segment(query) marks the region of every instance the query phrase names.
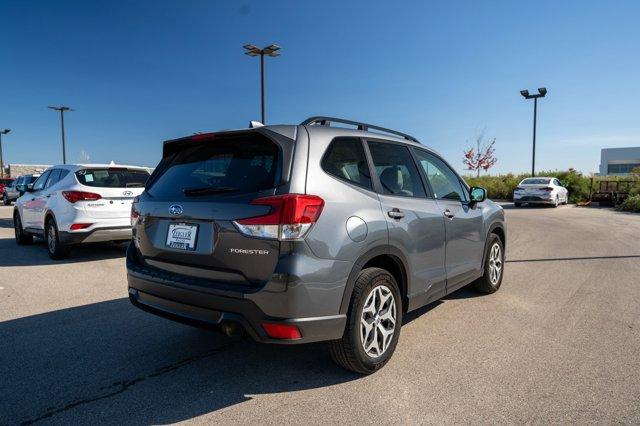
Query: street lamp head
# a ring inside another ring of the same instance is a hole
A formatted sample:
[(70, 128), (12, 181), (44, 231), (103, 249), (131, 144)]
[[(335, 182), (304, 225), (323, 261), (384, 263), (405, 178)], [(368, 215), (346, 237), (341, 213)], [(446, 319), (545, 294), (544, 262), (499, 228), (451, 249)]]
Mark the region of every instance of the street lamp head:
[(529, 91), (527, 90), (521, 90), (520, 93), (523, 97), (527, 98), (529, 95)]
[(63, 106), (57, 106), (59, 107), (53, 106), (48, 106), (48, 108), (54, 110), (63, 112), (68, 111), (75, 111), (75, 110), (69, 107)]
[(547, 94), (547, 89), (543, 87), (544, 88), (538, 88), (538, 91), (542, 98), (543, 97)]
[(248, 51), (244, 53), (250, 56), (256, 56), (260, 55), (261, 51), (258, 47), (252, 44), (247, 44), (243, 46), (243, 47)]
[(280, 48), (281, 47), (275, 44), (272, 44), (264, 48), (265, 53), (269, 54), (270, 53), (277, 52)]
[(12, 130), (10, 129), (4, 129), (0, 131), (1, 134), (6, 134), (10, 132)]

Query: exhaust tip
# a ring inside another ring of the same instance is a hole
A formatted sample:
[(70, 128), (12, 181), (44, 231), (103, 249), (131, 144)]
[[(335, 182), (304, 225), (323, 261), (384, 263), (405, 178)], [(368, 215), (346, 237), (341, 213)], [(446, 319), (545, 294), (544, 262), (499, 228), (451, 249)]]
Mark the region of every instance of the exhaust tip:
[(221, 324), (221, 331), (226, 335), (230, 337), (239, 336), (243, 335), (243, 329), (238, 323), (231, 321), (226, 321)]

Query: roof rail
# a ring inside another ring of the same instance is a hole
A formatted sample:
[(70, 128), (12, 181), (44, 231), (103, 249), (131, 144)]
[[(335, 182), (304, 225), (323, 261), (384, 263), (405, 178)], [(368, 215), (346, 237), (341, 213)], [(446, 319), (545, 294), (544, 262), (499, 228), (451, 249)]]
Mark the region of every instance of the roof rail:
[(405, 139), (419, 143), (419, 141), (414, 137), (404, 133), (382, 127), (375, 125), (339, 118), (320, 116), (313, 116), (303, 121), (300, 125), (320, 125), (329, 126), (333, 122), (346, 124), (356, 126), (358, 130), (367, 131), (371, 129), (403, 137)]

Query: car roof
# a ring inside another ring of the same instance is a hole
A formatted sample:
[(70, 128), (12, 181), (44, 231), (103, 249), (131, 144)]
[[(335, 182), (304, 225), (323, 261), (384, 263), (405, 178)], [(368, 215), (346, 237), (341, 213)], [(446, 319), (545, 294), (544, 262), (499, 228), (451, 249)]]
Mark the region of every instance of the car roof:
[[(195, 138), (205, 138), (209, 135), (229, 133), (229, 134), (256, 131), (260, 132), (264, 130), (268, 130), (288, 137), (295, 140), (299, 126), (305, 128), (308, 132), (310, 136), (334, 138), (340, 136), (349, 136), (362, 138), (379, 139), (395, 142), (426, 149), (441, 157), (443, 156), (434, 149), (418, 141), (414, 138), (409, 139), (389, 133), (330, 125), (310, 124), (293, 125), (291, 124), (270, 124), (265, 126), (260, 125), (247, 128), (216, 130), (217, 131), (194, 134), (189, 136), (166, 140), (165, 147), (169, 144), (178, 143), (187, 140), (191, 140)], [(362, 124), (366, 126), (373, 126), (371, 125)]]
[(108, 164), (98, 163), (90, 163), (86, 164), (67, 164), (51, 166), (50, 168), (60, 168), (72, 170), (77, 170), (87, 168), (126, 168), (147, 171), (148, 168), (141, 166), (127, 165), (112, 163)]

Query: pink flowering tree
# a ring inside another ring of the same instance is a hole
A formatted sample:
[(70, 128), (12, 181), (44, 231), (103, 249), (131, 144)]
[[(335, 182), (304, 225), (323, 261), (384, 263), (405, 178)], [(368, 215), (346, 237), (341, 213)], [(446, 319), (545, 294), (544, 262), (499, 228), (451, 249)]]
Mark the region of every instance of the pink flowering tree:
[(480, 135), (476, 140), (476, 148), (472, 147), (465, 151), (464, 152), (463, 164), (466, 166), (467, 170), (476, 171), (477, 177), (479, 177), (481, 170), (487, 171), (496, 164), (497, 159), (494, 155), (496, 150), (494, 146), (496, 141), (494, 137), (488, 144), (483, 144), (482, 140), (484, 136)]

